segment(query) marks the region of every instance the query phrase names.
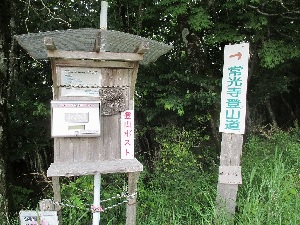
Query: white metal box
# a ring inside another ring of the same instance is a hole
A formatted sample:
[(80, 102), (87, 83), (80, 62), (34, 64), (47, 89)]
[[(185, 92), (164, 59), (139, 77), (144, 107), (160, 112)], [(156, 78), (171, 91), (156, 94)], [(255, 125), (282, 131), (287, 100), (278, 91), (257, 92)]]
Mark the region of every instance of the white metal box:
[(100, 111), (101, 105), (99, 101), (51, 101), (52, 115), (52, 127), (51, 131), (52, 137), (95, 137), (100, 136)]

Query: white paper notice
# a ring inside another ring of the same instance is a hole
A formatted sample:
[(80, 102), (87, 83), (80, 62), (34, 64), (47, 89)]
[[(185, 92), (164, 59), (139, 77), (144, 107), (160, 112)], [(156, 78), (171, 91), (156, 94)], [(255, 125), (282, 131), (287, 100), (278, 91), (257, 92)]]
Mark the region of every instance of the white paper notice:
[(68, 67), (64, 67), (60, 68), (60, 74), (61, 74), (59, 83), (62, 87), (61, 88), (61, 96), (67, 96), (88, 97), (99, 97), (99, 86), (101, 86), (101, 80), (102, 78), (101, 73), (101, 69), (95, 68)]

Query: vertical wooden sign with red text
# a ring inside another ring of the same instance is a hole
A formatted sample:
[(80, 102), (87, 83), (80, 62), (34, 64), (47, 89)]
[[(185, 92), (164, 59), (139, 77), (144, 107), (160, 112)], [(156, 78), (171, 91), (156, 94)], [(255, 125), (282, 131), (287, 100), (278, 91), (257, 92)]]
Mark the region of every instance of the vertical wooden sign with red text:
[(242, 153), (243, 137), (245, 130), (246, 102), (248, 71), (249, 49), (249, 43), (241, 43), (243, 44), (226, 45), (224, 51), (224, 61), (222, 87), (221, 100), (220, 126), (218, 131), (222, 132), (222, 137), (220, 161), (218, 185), (217, 203), (220, 209), (221, 209), (229, 215), (234, 214), (236, 206), (236, 196), (237, 198), (238, 185), (242, 184), (242, 179), (240, 161)]
[(121, 159), (134, 159), (134, 110), (127, 110), (123, 112), (121, 114)]

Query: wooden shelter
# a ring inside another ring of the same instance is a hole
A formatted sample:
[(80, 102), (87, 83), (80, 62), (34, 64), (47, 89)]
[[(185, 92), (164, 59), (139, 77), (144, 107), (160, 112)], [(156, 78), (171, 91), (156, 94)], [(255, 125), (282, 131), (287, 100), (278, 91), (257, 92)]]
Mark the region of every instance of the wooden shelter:
[[(143, 169), (142, 165), (134, 156), (134, 100), (135, 86), (139, 64), (147, 64), (154, 61), (160, 56), (169, 51), (172, 47), (162, 43), (134, 35), (116, 31), (93, 29), (85, 29), (45, 32), (15, 36), (16, 40), (34, 59), (50, 59), (52, 67), (53, 90), (52, 113), (52, 135), (54, 139), (54, 161), (47, 170), (47, 175), (57, 180), (58, 176), (94, 175), (112, 173), (128, 173), (128, 191), (130, 195), (136, 191), (139, 174)], [(127, 215), (126, 224), (135, 224), (135, 204), (136, 198), (132, 198), (127, 206)], [(60, 202), (60, 196), (56, 193), (55, 199)]]

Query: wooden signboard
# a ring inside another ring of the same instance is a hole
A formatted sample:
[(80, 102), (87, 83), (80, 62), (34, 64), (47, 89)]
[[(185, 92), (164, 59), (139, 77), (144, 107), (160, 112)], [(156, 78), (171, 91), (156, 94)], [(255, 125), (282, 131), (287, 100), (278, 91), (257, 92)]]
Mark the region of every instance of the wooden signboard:
[(224, 53), (224, 57), (223, 78), (222, 82), (221, 103), (220, 124), (219, 131), (224, 133), (243, 134), (245, 130), (246, 101), (248, 70), (249, 46), (248, 42), (243, 44), (229, 45), (225, 46)]
[[(88, 134), (83, 134), (77, 138), (71, 137), (63, 137), (60, 133), (64, 131), (58, 129), (54, 129), (58, 135), (54, 135), (54, 163), (66, 163), (94, 162), (123, 159), (134, 159), (133, 148), (126, 150), (131, 152), (121, 158), (122, 146), (122, 134), (121, 113), (130, 112), (132, 116), (131, 123), (133, 125), (134, 91), (138, 66), (138, 62), (102, 61), (88, 60), (52, 59), (54, 101), (56, 105), (65, 101), (69, 102), (74, 101), (78, 102), (83, 101), (88, 101), (101, 102), (101, 109), (99, 112), (100, 117), (99, 121), (94, 121), (93, 124), (99, 124), (99, 132), (92, 128), (86, 130), (94, 130), (98, 135), (89, 135), (98, 137), (84, 137)], [(132, 125), (130, 133), (130, 147), (133, 147), (134, 130)], [(73, 122), (70, 127), (81, 128), (78, 126), (88, 125), (86, 121), (81, 121), (77, 125)], [(53, 109), (56, 116), (63, 112), (65, 109), (54, 107)], [(77, 111), (82, 115), (81, 119), (87, 118), (87, 111), (83, 111), (78, 108)], [(67, 132), (73, 132), (69, 128), (65, 122)], [(69, 107), (70, 115), (75, 113)], [(67, 119), (62, 116), (62, 120)], [(53, 119), (54, 123), (58, 119)], [(125, 147), (129, 147), (128, 142)], [(59, 124), (65, 124), (60, 121)], [(92, 116), (92, 112), (88, 115)]]
[(238, 187), (238, 185), (242, 184), (242, 177), (240, 163), (240, 159), (242, 154), (243, 136), (245, 129), (246, 100), (248, 69), (249, 49), (249, 43), (242, 43), (244, 44), (226, 45), (224, 51), (224, 62), (222, 86), (221, 101), (220, 126), (219, 131), (223, 133), (222, 136), (219, 175), (217, 191), (217, 203), (220, 209), (224, 211), (229, 215), (235, 214), (236, 202)]
[[(134, 100), (135, 86), (139, 64), (144, 60), (145, 64), (154, 61), (160, 56), (171, 50), (173, 46), (168, 46), (158, 42), (122, 32), (106, 30), (106, 20), (107, 2), (101, 1), (101, 19), (100, 23), (101, 29), (85, 29), (47, 32), (35, 34), (21, 35), (17, 37), (19, 42), (35, 59), (50, 59), (52, 71), (53, 89), (52, 114), (52, 136), (54, 140), (54, 161), (47, 171), (47, 176), (52, 178), (55, 202), (61, 202), (59, 176), (94, 175), (94, 194), (100, 192), (100, 175), (110, 173), (128, 173), (128, 194), (133, 196), (127, 204), (126, 215), (126, 225), (135, 225), (136, 207), (136, 193), (138, 177), (144, 166), (134, 157)], [(99, 224), (100, 212), (93, 213), (93, 224)], [(94, 207), (99, 207), (98, 200), (99, 196), (95, 195), (98, 202), (94, 201)], [(60, 210), (58, 206), (54, 210)], [(61, 214), (58, 215), (61, 221)]]

